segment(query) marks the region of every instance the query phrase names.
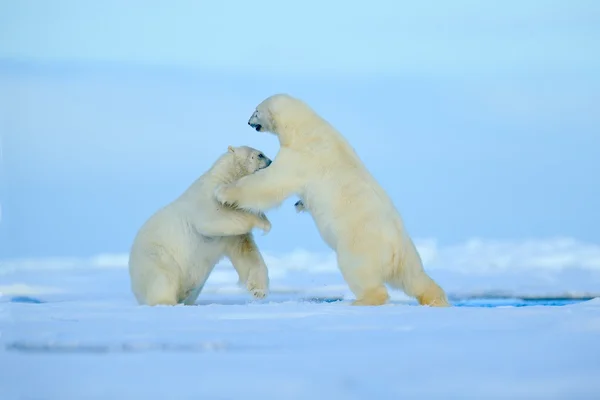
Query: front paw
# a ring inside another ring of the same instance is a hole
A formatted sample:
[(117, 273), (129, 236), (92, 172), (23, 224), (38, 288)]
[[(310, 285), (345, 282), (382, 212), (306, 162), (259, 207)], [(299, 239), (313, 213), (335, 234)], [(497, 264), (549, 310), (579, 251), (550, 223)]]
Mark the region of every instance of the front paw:
[(268, 293), (265, 290), (261, 289), (255, 288), (253, 289), (249, 289), (249, 291), (253, 297), (253, 298), (258, 300), (262, 299), (266, 297)]
[(261, 212), (261, 216), (258, 217), (258, 220), (255, 226), (263, 231), (263, 235), (267, 235), (270, 231), (272, 226), (269, 220)]
[(266, 273), (259, 273), (251, 272), (246, 285), (247, 289), (255, 299), (263, 299), (268, 295), (269, 289), (268, 279)]
[(296, 212), (299, 213), (303, 212), (306, 210), (304, 204), (302, 200), (298, 200), (294, 205)]
[(231, 195), (234, 188), (230, 185), (220, 185), (215, 188), (214, 192), (214, 196), (217, 201), (222, 204), (230, 206), (234, 206), (235, 202)]

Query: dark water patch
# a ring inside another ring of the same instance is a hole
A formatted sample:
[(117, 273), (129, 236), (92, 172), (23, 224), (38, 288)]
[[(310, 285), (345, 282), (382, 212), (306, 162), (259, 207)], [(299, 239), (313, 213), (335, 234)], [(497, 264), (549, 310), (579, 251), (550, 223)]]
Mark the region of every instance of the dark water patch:
[[(450, 296), (450, 302), (455, 307), (482, 307), (487, 308), (506, 307), (548, 306), (553, 307), (581, 303), (595, 298), (594, 296), (586, 297), (533, 297), (521, 296), (517, 297), (505, 296), (468, 296), (464, 297)], [(331, 304), (345, 302), (351, 303), (352, 299), (347, 299), (342, 296), (303, 296), (299, 293), (277, 293), (260, 300), (251, 299), (246, 295), (231, 295), (219, 296), (211, 295), (199, 298), (194, 306), (223, 305), (263, 305), (295, 302), (313, 304)], [(48, 301), (28, 296), (14, 296), (4, 300), (13, 303), (36, 304), (46, 304)], [(419, 306), (414, 299), (408, 300), (391, 300), (390, 304), (398, 305)], [(78, 303), (77, 298), (69, 302)], [(53, 303), (65, 301), (51, 301)]]
[(14, 303), (23, 303), (38, 304), (42, 304), (46, 302), (43, 300), (27, 296), (17, 296), (10, 298), (9, 302)]
[(312, 303), (316, 304), (342, 302), (345, 298), (338, 296), (310, 296), (304, 297), (293, 294), (288, 294), (274, 293), (263, 299), (258, 300), (254, 299), (249, 299), (246, 295), (220, 296), (207, 296), (203, 298), (201, 297), (196, 301), (195, 305), (199, 306), (214, 305), (238, 305), (261, 304), (270, 304), (295, 302), (302, 303)]
[[(467, 298), (454, 298), (450, 300), (451, 304), (456, 307), (483, 307), (487, 308), (500, 307), (554, 306), (562, 306), (584, 302), (592, 299), (595, 297), (585, 298), (564, 298), (560, 297), (554, 298), (514, 298), (508, 297), (504, 298), (498, 297), (493, 298), (483, 297), (469, 297)], [(299, 296), (276, 294), (260, 300), (256, 300), (248, 299), (242, 295), (238, 297), (234, 296), (215, 297), (200, 299), (196, 302), (195, 306), (220, 305), (242, 305), (259, 304), (266, 305), (271, 304), (290, 303), (329, 304), (345, 302), (351, 303), (353, 299), (346, 299), (341, 296), (309, 296), (305, 297)], [(414, 300), (390, 301), (390, 304), (414, 306), (418, 306), (418, 303)]]
[(225, 352), (241, 350), (238, 346), (233, 346), (228, 343), (220, 342), (206, 342), (182, 344), (170, 343), (128, 343), (106, 344), (80, 343), (45, 343), (25, 342), (17, 341), (5, 345), (6, 351), (25, 353), (73, 354), (81, 354), (85, 353), (92, 354), (123, 353), (164, 352), (182, 352), (187, 353), (194, 352), (198, 353), (207, 352)]
[[(450, 303), (456, 307), (487, 307), (485, 308), (513, 306), (514, 307), (541, 306), (561, 306), (578, 303), (593, 299), (594, 298), (469, 298), (467, 299), (455, 299)], [(300, 298), (299, 302), (318, 303), (333, 303), (345, 301), (343, 297), (311, 297), (309, 298)], [(399, 302), (391, 301), (392, 304), (418, 305), (415, 300)]]
[(556, 298), (547, 298), (525, 299), (518, 298), (508, 299), (495, 299), (483, 298), (481, 299), (473, 299), (461, 300), (452, 302), (454, 306), (461, 307), (484, 307), (488, 308), (499, 307), (516, 307), (539, 306), (564, 306), (566, 305), (580, 303), (591, 299)]
[(343, 301), (345, 299), (342, 297), (311, 297), (307, 298), (303, 298), (299, 300), (302, 302), (313, 303), (318, 303), (316, 304), (323, 303), (334, 303)]

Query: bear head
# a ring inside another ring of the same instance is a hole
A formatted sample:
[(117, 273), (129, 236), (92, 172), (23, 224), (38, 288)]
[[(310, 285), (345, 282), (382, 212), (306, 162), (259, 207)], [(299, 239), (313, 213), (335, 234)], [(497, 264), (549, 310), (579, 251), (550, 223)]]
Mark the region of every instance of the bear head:
[(232, 146), (228, 146), (228, 151), (234, 158), (236, 163), (242, 171), (249, 175), (261, 169), (268, 167), (273, 161), (263, 154), (263, 152), (248, 146), (242, 146), (236, 147)]
[(275, 94), (262, 101), (257, 107), (248, 121), (248, 125), (259, 132), (266, 132), (273, 133), (281, 137), (283, 135), (297, 133), (306, 122), (315, 119), (315, 113), (302, 101), (287, 94)]

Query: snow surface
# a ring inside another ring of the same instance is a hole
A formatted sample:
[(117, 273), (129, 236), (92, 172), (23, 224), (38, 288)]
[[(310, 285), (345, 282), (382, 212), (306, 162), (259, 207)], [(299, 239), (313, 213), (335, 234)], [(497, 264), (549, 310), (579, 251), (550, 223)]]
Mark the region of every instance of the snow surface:
[(600, 297), (600, 248), (567, 239), (521, 243), (474, 241), (450, 247), (440, 247), (430, 240), (418, 243), (428, 271), (449, 293), (455, 307), (446, 309), (417, 307), (414, 302), (395, 290), (390, 304), (382, 307), (349, 307), (352, 297), (338, 272), (332, 254), (316, 254), (300, 251), (289, 254), (265, 253), (271, 277), (271, 295), (263, 301), (254, 301), (237, 284), (234, 269), (225, 261), (217, 266), (199, 299), (198, 306), (154, 307), (137, 306), (130, 292), (125, 255), (102, 255), (88, 259), (5, 260), (0, 267), (0, 399), (240, 399), (250, 397), (269, 399), (600, 399), (600, 298), (558, 306), (536, 305), (521, 307), (523, 298), (550, 297)]

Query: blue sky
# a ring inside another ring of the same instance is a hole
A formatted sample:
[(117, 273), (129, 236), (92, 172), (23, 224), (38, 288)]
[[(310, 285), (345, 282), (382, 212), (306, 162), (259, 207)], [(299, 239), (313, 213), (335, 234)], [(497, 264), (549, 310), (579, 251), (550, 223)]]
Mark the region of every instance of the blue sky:
[(204, 67), (220, 70), (301, 75), (366, 76), (408, 73), (444, 75), (491, 74), (537, 69), (551, 70), (592, 71), (598, 66), (598, 56), (591, 50), (597, 46), (599, 7), (595, 1), (559, 1), (553, 0), (486, 2), (474, 0), (402, 2), (393, 0), (375, 0), (368, 3), (308, 0), (297, 4), (272, 0), (215, 2), (175, 1), (110, 0), (99, 2), (71, 0), (47, 2), (27, 0), (16, 2), (2, 0), (0, 48), (4, 56), (32, 58), (38, 60), (75, 60), (125, 62), (144, 64)]
[[(591, 1), (419, 2), (372, 1), (366, 3), (316, 2), (288, 3), (272, 1), (235, 2), (69, 1), (0, 1), (0, 108), (2, 114), (2, 213), (0, 257), (91, 255), (96, 253), (127, 251), (135, 231), (149, 214), (178, 195), (231, 144), (256, 146), (274, 157), (278, 144), (272, 136), (256, 133), (245, 125), (255, 105), (271, 93), (286, 91), (308, 101), (347, 136), (375, 176), (393, 198), (413, 236), (453, 244), (473, 237), (515, 239), (568, 236), (587, 241), (600, 241), (600, 215), (597, 211), (600, 134), (600, 3)], [(309, 216), (294, 214), (291, 198), (279, 209), (268, 212), (274, 227), (269, 235), (257, 238), (262, 248), (276, 251), (325, 249)]]

